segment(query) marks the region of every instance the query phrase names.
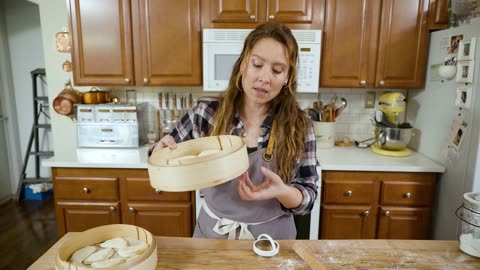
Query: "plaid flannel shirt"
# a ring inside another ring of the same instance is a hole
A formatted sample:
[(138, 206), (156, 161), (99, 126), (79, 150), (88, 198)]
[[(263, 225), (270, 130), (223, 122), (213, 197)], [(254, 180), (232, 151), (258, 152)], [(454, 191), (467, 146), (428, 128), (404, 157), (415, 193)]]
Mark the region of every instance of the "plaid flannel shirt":
[[(299, 207), (288, 209), (282, 206), (284, 211), (295, 214), (302, 215), (310, 213), (317, 195), (317, 187), (316, 183), (319, 179), (316, 168), (317, 164), (316, 155), (316, 144), (313, 129), (313, 124), (310, 124), (305, 137), (305, 148), (303, 157), (297, 160), (294, 170), (295, 176), (289, 185), (293, 186), (300, 190), (303, 196), (302, 204)], [(200, 100), (181, 120), (170, 134), (174, 138), (177, 143), (191, 139), (200, 138), (206, 136), (213, 126), (214, 119), (218, 105), (218, 101), (214, 100)], [(266, 118), (261, 126), (262, 131), (258, 140), (258, 149), (262, 149), (267, 147), (273, 119), (270, 113)], [(239, 135), (245, 129), (237, 111), (233, 125), (229, 133), (231, 135)]]

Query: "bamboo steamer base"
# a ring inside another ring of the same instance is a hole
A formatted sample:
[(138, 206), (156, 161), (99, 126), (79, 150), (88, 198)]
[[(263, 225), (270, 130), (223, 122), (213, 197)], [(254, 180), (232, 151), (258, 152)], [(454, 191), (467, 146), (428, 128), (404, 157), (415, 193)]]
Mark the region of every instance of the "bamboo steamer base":
[[(248, 155), (244, 141), (239, 136), (227, 135), (221, 135), (196, 139), (187, 141), (177, 144), (177, 148), (173, 150), (167, 147), (153, 153), (148, 160), (148, 169), (151, 185), (156, 189), (167, 191), (191, 191), (218, 185), (231, 180), (239, 176), (247, 170), (249, 166)], [(207, 150), (220, 150), (216, 153), (198, 157), (197, 155)], [(192, 158), (178, 160), (186, 156), (196, 156)]]
[[(155, 239), (151, 233), (144, 229), (133, 225), (121, 224), (113, 224), (93, 228), (74, 235), (59, 248), (55, 261), (55, 270), (90, 270), (94, 269), (109, 270), (155, 270), (157, 263), (157, 244)], [(106, 268), (80, 267), (69, 263), (68, 260), (74, 252), (86, 246), (97, 244), (116, 237), (137, 239), (146, 242), (149, 246), (140, 256), (129, 261), (121, 264)]]

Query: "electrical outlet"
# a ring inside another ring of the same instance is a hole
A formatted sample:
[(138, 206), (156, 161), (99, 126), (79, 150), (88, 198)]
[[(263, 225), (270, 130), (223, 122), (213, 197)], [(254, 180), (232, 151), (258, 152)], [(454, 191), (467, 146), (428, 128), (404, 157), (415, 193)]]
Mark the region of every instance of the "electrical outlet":
[(370, 109), (375, 107), (375, 99), (376, 93), (372, 91), (368, 92), (366, 92), (364, 96), (364, 108), (366, 109)]

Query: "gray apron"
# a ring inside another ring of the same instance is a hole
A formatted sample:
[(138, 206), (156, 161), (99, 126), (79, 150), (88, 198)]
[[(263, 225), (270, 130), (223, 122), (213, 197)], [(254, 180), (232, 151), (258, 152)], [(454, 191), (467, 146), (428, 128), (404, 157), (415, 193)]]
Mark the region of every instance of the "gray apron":
[[(260, 234), (267, 233), (274, 239), (296, 239), (296, 228), (292, 214), (283, 211), (280, 203), (277, 199), (273, 199), (256, 201), (249, 201), (241, 199), (237, 189), (237, 183), (241, 177), (236, 178), (223, 184), (201, 190), (204, 195), (205, 202), (209, 212), (213, 213), (217, 218), (230, 220), (248, 224), (248, 229), (251, 234), (256, 239)], [(216, 233), (214, 229), (219, 221), (207, 213), (203, 206), (199, 214), (193, 236), (195, 238), (212, 238), (227, 239), (229, 235)], [(274, 165), (274, 160), (268, 162), (263, 160), (262, 156), (266, 149), (261, 149), (249, 154), (249, 167), (248, 171), (251, 180), (254, 185), (258, 185), (263, 182), (264, 176), (261, 172), (261, 166), (271, 169)], [(239, 239), (241, 232), (241, 227), (237, 227), (235, 235), (235, 239)]]

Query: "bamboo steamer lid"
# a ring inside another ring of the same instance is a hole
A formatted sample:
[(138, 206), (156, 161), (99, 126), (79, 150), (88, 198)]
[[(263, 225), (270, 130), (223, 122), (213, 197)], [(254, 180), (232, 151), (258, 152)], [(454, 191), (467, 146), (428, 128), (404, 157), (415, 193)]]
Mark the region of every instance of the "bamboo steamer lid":
[[(151, 233), (143, 228), (132, 225), (124, 224), (110, 224), (112, 225), (99, 226), (74, 235), (64, 242), (58, 250), (55, 261), (55, 270), (90, 270), (94, 269), (111, 270), (155, 270), (157, 263), (157, 244), (155, 239)], [(74, 252), (84, 247), (97, 244), (116, 237), (125, 238), (131, 238), (143, 241), (149, 245), (147, 249), (139, 256), (121, 264), (106, 268), (81, 267), (70, 263), (68, 260)]]
[[(231, 180), (239, 176), (247, 170), (249, 166), (248, 155), (244, 141), (239, 136), (229, 135), (220, 135), (201, 138), (187, 141), (177, 144), (177, 148), (173, 150), (167, 147), (153, 153), (148, 160), (148, 170), (151, 184), (153, 188), (166, 191), (190, 191), (214, 186)], [(217, 150), (217, 152), (203, 156), (198, 155), (210, 150)]]

